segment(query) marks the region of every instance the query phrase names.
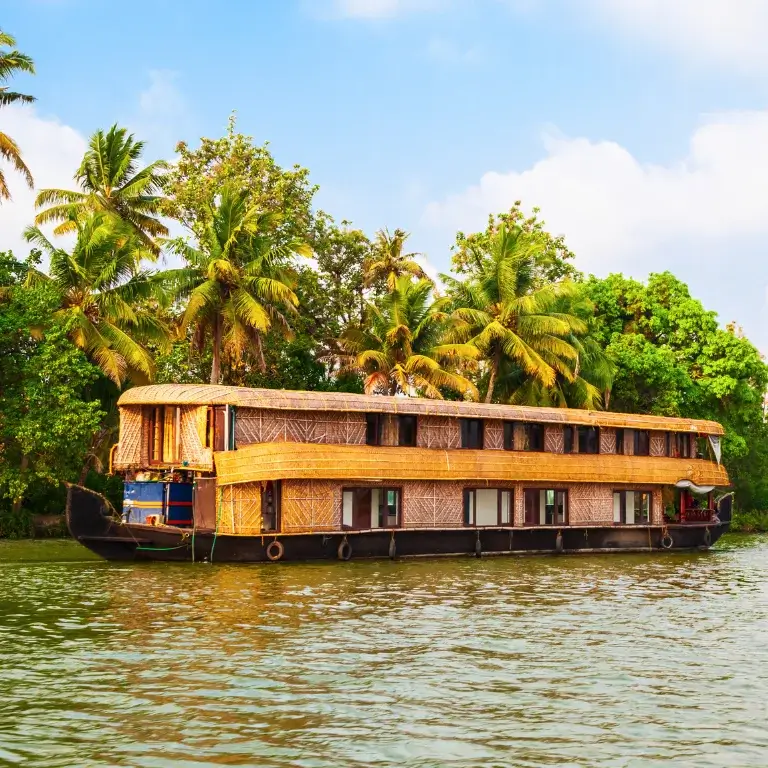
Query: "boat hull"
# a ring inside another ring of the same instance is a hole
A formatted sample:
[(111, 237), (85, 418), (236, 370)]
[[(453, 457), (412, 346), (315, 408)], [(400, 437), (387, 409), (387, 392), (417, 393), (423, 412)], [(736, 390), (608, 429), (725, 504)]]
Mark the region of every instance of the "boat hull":
[[(100, 495), (78, 486), (71, 486), (68, 492), (66, 518), (71, 535), (89, 549), (107, 560), (148, 561), (268, 562), (280, 551), (279, 562), (292, 561), (447, 556), (478, 556), (540, 554), (565, 554), (617, 552), (657, 552), (708, 549), (729, 529), (730, 522), (660, 526), (629, 526), (501, 527), (433, 529), (399, 529), (295, 534), (223, 535), (211, 530), (196, 530), (123, 523)], [(282, 546), (269, 547), (276, 539)]]

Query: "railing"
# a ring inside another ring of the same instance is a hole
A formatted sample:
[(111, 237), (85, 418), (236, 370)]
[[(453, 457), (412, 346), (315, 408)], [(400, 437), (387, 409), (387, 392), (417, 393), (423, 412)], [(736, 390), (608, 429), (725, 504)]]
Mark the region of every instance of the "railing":
[(681, 522), (685, 523), (688, 522), (709, 522), (713, 517), (715, 513), (715, 509), (687, 509), (682, 516)]

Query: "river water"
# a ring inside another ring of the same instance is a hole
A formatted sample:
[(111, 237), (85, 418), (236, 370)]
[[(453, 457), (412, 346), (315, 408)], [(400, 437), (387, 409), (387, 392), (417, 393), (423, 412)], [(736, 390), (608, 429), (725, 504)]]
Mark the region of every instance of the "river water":
[(348, 766), (611, 766), (768, 766), (768, 538), (729, 536), (709, 553), (462, 559), (239, 566), (209, 565), (111, 564), (92, 559), (74, 542), (0, 542), (0, 765), (181, 767), (214, 766), (301, 766), (305, 768)]

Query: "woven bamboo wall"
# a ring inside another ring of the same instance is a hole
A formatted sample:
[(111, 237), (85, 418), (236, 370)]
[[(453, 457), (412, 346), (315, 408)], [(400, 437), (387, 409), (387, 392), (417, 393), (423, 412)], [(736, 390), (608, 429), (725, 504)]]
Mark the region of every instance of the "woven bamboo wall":
[(186, 462), (188, 466), (203, 469), (213, 469), (213, 455), (212, 448), (205, 448), (207, 417), (207, 406), (186, 406), (181, 408), (180, 426), (181, 434), (181, 461)]
[(458, 420), (454, 418), (434, 416), (425, 416), (419, 418), (417, 434), (417, 443), (419, 448), (440, 449), (452, 449), (460, 447), (460, 429)]
[(545, 429), (545, 442), (544, 446), (546, 452), (562, 454), (564, 451), (564, 432), (563, 427), (557, 426), (547, 426)]
[(664, 432), (651, 432), (649, 451), (651, 456), (666, 456), (667, 452), (667, 434)]
[(341, 526), (341, 492), (342, 484), (338, 482), (318, 480), (294, 480), (283, 483), (282, 488), (281, 513), (281, 531), (290, 533), (304, 531), (338, 530)]
[(605, 428), (600, 429), (600, 454), (616, 454), (617, 442), (617, 437), (615, 429)]
[[(447, 528), (463, 526), (463, 492), (465, 488), (489, 487), (513, 490), (514, 525), (524, 526), (524, 492), (526, 488), (543, 486), (511, 482), (479, 483), (448, 481), (404, 481), (396, 484), (402, 491), (402, 528)], [(282, 496), (282, 531), (288, 533), (341, 530), (341, 501), (342, 489), (350, 484), (338, 481), (294, 481), (284, 481)], [(652, 490), (649, 486), (618, 484), (612, 485), (551, 483), (548, 488), (568, 491), (568, 513), (570, 525), (613, 525), (613, 490)], [(660, 490), (653, 490), (652, 523), (661, 524), (663, 514)], [(378, 488), (382, 485), (362, 482), (355, 482), (353, 486)]]
[(504, 432), (504, 422), (500, 420), (486, 420), (484, 426), (484, 448), (495, 450), (503, 450), (504, 446), (503, 440)]
[(360, 413), (343, 413), (327, 411), (273, 411), (251, 408), (242, 408), (237, 411), (235, 423), (236, 445), (243, 446), (257, 443), (276, 442), (300, 442), (322, 444), (343, 444), (358, 445), (365, 444), (366, 430), (365, 415)]
[(281, 444), (264, 443), (244, 447), (236, 451), (217, 453), (215, 457), (220, 484), (279, 479), (405, 480), (449, 480), (584, 483), (616, 483), (672, 485), (685, 478), (699, 485), (729, 486), (726, 469), (711, 461), (662, 457), (638, 457), (592, 454), (569, 455), (481, 450), (462, 450), (440, 451), (417, 448), (334, 445), (292, 444), (289, 451)]
[(117, 469), (131, 468), (140, 466), (142, 461), (142, 408), (139, 406), (120, 408), (120, 422), (119, 445), (115, 453), (114, 466)]
[(243, 483), (238, 485), (217, 487), (217, 529), (219, 533), (254, 535), (261, 533), (262, 525), (261, 498), (261, 483)]
[(372, 396), (344, 393), (328, 393), (231, 387), (215, 385), (178, 385), (168, 384), (131, 388), (122, 394), (118, 405), (234, 405), (240, 408), (297, 411), (328, 411), (348, 413), (357, 412), (406, 413), (428, 416), (467, 417), (548, 423), (679, 431), (690, 433), (723, 434), (723, 426), (710, 421), (575, 409), (498, 405), (459, 401), (433, 400), (422, 398)]

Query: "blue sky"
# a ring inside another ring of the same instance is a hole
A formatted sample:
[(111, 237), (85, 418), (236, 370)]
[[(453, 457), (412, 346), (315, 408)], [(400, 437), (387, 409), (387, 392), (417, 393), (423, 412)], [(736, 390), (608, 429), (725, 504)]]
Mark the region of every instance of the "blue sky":
[[(160, 0), (124, 4), (79, 0), (29, 0), (4, 7), (3, 25), (35, 59), (39, 74), (18, 84), (39, 97), (33, 110), (4, 110), (4, 129), (18, 140), (41, 186), (67, 186), (88, 133), (119, 120), (148, 141), (148, 158), (171, 157), (175, 140), (222, 134), (230, 110), (237, 109), (240, 129), (270, 143), (279, 163), (306, 165), (321, 188), (317, 205), (371, 233), (382, 226), (405, 228), (436, 270), (446, 270), (456, 229), (481, 229), (489, 213), (502, 211), (520, 197), (526, 207), (539, 206), (551, 229), (566, 236), (582, 269), (600, 274), (618, 270), (642, 278), (651, 270), (672, 269), (725, 321), (736, 319), (761, 348), (768, 349), (766, 238), (768, 231), (768, 112), (766, 100), (768, 5), (764, 0), (219, 0)], [(0, 245), (20, 252), (19, 233), (31, 216), (30, 196), (16, 183), (13, 204), (0, 208)]]

